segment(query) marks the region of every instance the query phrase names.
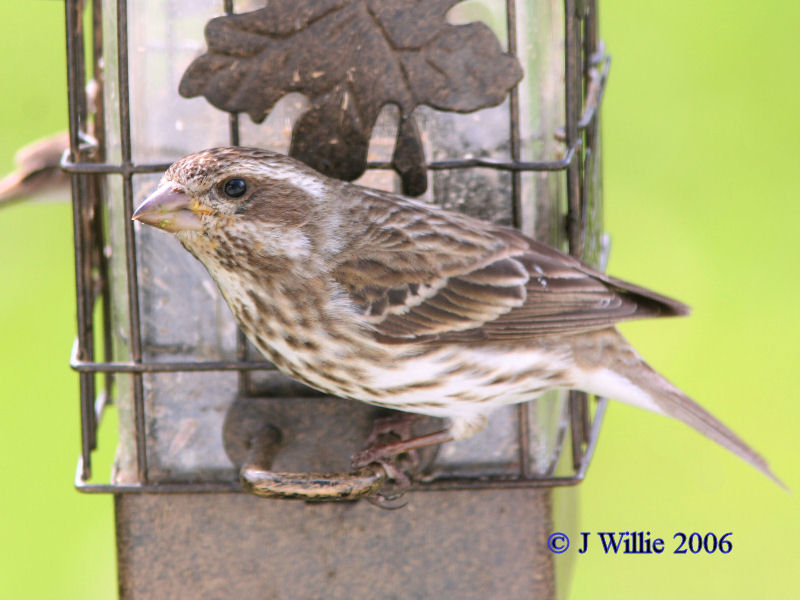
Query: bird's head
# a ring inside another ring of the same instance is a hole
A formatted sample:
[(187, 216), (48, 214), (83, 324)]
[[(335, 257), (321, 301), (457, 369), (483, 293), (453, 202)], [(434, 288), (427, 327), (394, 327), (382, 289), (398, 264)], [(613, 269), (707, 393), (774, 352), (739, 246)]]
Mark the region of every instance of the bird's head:
[(221, 245), (223, 250), (232, 243), (248, 246), (252, 251), (277, 255), (301, 252), (303, 246), (309, 243), (306, 226), (317, 219), (320, 207), (332, 182), (294, 159), (276, 153), (253, 148), (223, 147), (203, 151), (186, 157), (174, 163), (164, 175), (157, 190), (134, 211), (133, 219), (175, 234), (183, 244), (200, 258)]

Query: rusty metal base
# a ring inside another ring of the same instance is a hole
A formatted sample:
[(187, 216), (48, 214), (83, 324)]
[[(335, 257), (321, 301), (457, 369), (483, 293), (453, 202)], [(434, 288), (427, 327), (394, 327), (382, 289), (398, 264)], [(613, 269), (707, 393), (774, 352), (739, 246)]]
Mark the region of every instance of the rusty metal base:
[(551, 489), (489, 489), (466, 492), (409, 493), (409, 505), (399, 510), (382, 510), (366, 502), (309, 504), (303, 502), (266, 500), (243, 494), (120, 494), (115, 497), (121, 599), (186, 598), (222, 599), (251, 598), (299, 600), (310, 599), (481, 599), (552, 599), (556, 594), (553, 558), (545, 545), (552, 528)]

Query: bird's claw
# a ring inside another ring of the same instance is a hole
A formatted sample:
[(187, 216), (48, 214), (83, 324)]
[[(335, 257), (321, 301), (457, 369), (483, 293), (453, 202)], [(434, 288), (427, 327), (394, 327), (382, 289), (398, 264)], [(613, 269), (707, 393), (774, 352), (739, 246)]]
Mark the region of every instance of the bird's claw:
[(419, 456), (417, 450), (412, 450), (399, 454), (390, 446), (372, 445), (361, 451), (354, 454), (351, 458), (351, 466), (355, 469), (361, 468), (372, 463), (377, 463), (383, 466), (387, 471), (387, 475), (391, 475), (390, 469), (393, 472), (403, 470), (412, 469), (419, 465)]
[(400, 413), (376, 419), (363, 449), (352, 456), (351, 463), (353, 468), (360, 468), (370, 464), (378, 464), (383, 468), (390, 483), (370, 498), (370, 502), (382, 508), (389, 509), (401, 508), (407, 503), (400, 500), (413, 483), (408, 473), (420, 465), (420, 458), (417, 450), (399, 451), (389, 440), (406, 441), (414, 437), (412, 426), (419, 416), (409, 413)]
[(410, 487), (412, 483), (411, 479), (405, 471), (397, 466), (393, 460), (382, 459), (374, 462), (378, 464), (383, 468), (390, 483), (385, 485), (373, 495), (367, 498), (369, 502), (381, 508), (388, 509), (395, 509), (404, 507), (407, 503), (407, 500), (401, 500)]
[(408, 440), (414, 437), (413, 428), (414, 423), (420, 418), (418, 414), (403, 412), (396, 412), (388, 416), (376, 418), (373, 423), (373, 426), (365, 442), (364, 448), (369, 449), (377, 445), (379, 440), (382, 436), (393, 435), (403, 441)]

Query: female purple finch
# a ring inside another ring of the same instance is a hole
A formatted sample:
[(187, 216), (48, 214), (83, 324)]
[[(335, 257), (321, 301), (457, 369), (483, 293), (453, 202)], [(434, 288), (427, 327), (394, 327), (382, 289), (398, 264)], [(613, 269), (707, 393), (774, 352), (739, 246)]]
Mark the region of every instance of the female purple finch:
[(132, 218), (175, 234), (184, 247), (205, 265), (249, 340), (281, 371), (323, 392), (397, 410), (448, 418), (450, 427), (440, 432), (370, 449), (355, 459), (358, 465), (429, 444), (461, 439), (478, 432), (496, 407), (527, 401), (550, 389), (574, 389), (605, 396), (681, 420), (775, 479), (765, 460), (726, 427), (648, 366), (613, 326), (618, 321), (648, 317), (685, 315), (689, 309), (679, 302), (596, 271), (569, 256), (513, 230), (392, 194), (331, 179), (286, 156), (259, 149), (226, 147), (208, 150), (180, 159), (166, 172), (157, 191), (138, 208)]

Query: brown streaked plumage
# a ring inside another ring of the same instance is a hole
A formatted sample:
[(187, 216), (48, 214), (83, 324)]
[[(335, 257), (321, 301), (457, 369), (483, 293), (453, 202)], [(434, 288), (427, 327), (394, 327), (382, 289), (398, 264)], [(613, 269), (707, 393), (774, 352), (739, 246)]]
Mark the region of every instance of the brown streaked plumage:
[(686, 305), (599, 272), (564, 254), (518, 232), (391, 194), (329, 179), (288, 157), (252, 148), (216, 148), (181, 159), (166, 172), (158, 190), (138, 208), (133, 218), (172, 232), (208, 268), (241, 327), (255, 345), (282, 371), (324, 392), (395, 409), (450, 418), (449, 430), (368, 451), (355, 462), (363, 462), (422, 445), (469, 437), (485, 424), (487, 415), (498, 406), (528, 400), (549, 389), (576, 389), (607, 396), (679, 419), (736, 454), (777, 481), (764, 460), (731, 431), (650, 368), (615, 329), (614, 323), (630, 319), (688, 314)]
[(63, 198), (69, 198), (69, 176), (60, 169), (60, 161), (63, 153), (69, 146), (68, 133), (64, 132), (43, 138), (25, 146), (18, 151), (15, 157), (16, 170), (0, 180), (0, 207), (25, 198), (46, 196), (50, 194), (55, 194)]

